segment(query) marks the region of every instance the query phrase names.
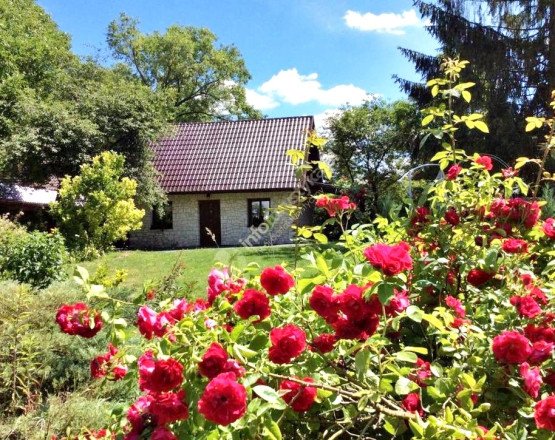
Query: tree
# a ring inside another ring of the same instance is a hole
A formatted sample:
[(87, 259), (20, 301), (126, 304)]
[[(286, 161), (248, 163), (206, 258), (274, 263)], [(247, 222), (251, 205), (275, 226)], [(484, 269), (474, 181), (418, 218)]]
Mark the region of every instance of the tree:
[(120, 68), (107, 69), (90, 60), (82, 61), (70, 52), (70, 38), (60, 31), (47, 14), (32, 0), (0, 0), (0, 22), (3, 26), (0, 44), (0, 179), (27, 184), (43, 184), (51, 178), (77, 174), (80, 166), (102, 152), (112, 150), (124, 154), (126, 161), (126, 175), (138, 181), (138, 201), (150, 205), (158, 203), (165, 198), (156, 180), (150, 143), (158, 137), (164, 126), (165, 117), (161, 98)]
[(224, 46), (216, 47), (217, 37), (207, 29), (190, 27), (170, 26), (164, 34), (157, 31), (149, 35), (143, 34), (138, 30), (138, 22), (122, 13), (118, 21), (112, 21), (108, 29), (107, 40), (115, 58), (121, 60), (142, 83), (163, 95), (167, 103), (168, 115), (172, 121), (209, 121), (214, 119), (243, 118), (260, 117), (260, 114), (247, 104), (244, 86), (251, 77), (239, 52), (234, 46)]
[(419, 112), (413, 105), (405, 101), (398, 101), (390, 104), (380, 100), (374, 100), (355, 107), (346, 107), (339, 115), (330, 117), (327, 122), (331, 137), (326, 146), (326, 151), (332, 155), (334, 172), (339, 176), (345, 176), (351, 185), (367, 185), (372, 192), (368, 195), (370, 213), (376, 213), (378, 209), (378, 201), (383, 194), (383, 191), (399, 178), (401, 172), (406, 168), (410, 154), (417, 142), (420, 124)]
[(136, 194), (137, 182), (124, 176), (124, 157), (114, 152), (104, 152), (94, 158), (90, 164), (85, 164), (80, 167), (80, 174), (75, 177), (66, 177), (62, 182), (59, 192), (59, 200), (51, 205), (51, 210), (58, 223), (60, 231), (65, 238), (68, 246), (72, 249), (80, 252), (87, 257), (92, 257), (107, 250), (117, 240), (125, 239), (128, 232), (141, 228), (144, 211), (136, 208), (133, 199)]
[[(546, 115), (549, 109), (550, 94), (555, 88), (555, 5), (552, 0), (443, 0), (429, 1), (415, 0), (414, 4), (418, 7), (423, 18), (429, 20), (428, 31), (441, 42), (441, 52), (452, 57), (458, 55), (463, 59), (470, 61), (470, 68), (465, 74), (464, 81), (477, 83), (471, 104), (472, 110), (487, 113), (486, 120), (491, 132), (491, 136), (460, 134), (467, 137), (472, 151), (481, 151), (498, 156), (506, 160), (519, 156), (537, 156), (538, 138), (524, 133), (525, 117), (532, 115)], [(408, 49), (400, 49), (412, 61), (425, 80), (438, 76), (442, 56), (430, 56)], [(396, 78), (402, 88), (422, 106), (428, 106), (432, 98), (422, 85)]]

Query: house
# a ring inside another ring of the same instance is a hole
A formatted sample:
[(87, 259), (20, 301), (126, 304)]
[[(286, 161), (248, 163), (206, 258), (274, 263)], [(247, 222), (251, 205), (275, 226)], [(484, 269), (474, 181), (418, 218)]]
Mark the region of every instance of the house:
[[(292, 236), (291, 217), (285, 213), (277, 214), (274, 210), (280, 205), (292, 204), (298, 191), (299, 183), (287, 152), (294, 149), (305, 152), (308, 131), (314, 129), (314, 120), (312, 116), (269, 119), (176, 124), (170, 134), (159, 140), (154, 147), (154, 164), (160, 175), (161, 186), (168, 196), (169, 206), (162, 217), (156, 210), (147, 210), (142, 229), (130, 234), (130, 246), (136, 248), (167, 248), (221, 246), (246, 246), (290, 243)], [(305, 210), (302, 217), (302, 223), (310, 222), (310, 210)], [(309, 160), (318, 160), (318, 149), (311, 149)]]

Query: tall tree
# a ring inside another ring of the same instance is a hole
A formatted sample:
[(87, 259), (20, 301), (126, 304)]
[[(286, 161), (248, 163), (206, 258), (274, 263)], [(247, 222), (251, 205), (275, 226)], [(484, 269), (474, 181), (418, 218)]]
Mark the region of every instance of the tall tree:
[(244, 86), (251, 77), (239, 52), (235, 46), (216, 46), (217, 37), (207, 29), (190, 27), (170, 26), (164, 34), (157, 31), (147, 35), (140, 32), (138, 28), (138, 22), (122, 13), (118, 21), (113, 21), (108, 28), (107, 41), (115, 58), (121, 60), (142, 83), (164, 96), (167, 101), (167, 112), (172, 121), (199, 121), (219, 119), (260, 117), (259, 113), (247, 104)]
[(378, 202), (390, 185), (395, 182), (406, 169), (410, 155), (418, 139), (420, 124), (420, 115), (415, 106), (405, 101), (397, 101), (393, 103), (387, 103), (381, 100), (373, 100), (358, 106), (345, 108), (341, 113), (328, 119), (327, 123), (331, 138), (326, 145), (326, 152), (332, 156), (333, 169), (337, 177), (346, 177), (352, 186), (365, 185), (371, 190), (366, 196), (370, 203), (369, 210), (371, 214), (378, 212)]
[[(535, 114), (542, 116), (548, 112), (551, 90), (555, 90), (555, 0), (438, 0), (432, 1), (414, 0), (423, 18), (429, 20), (428, 31), (441, 42), (441, 52), (449, 56), (458, 56), (471, 62), (464, 79), (477, 84), (473, 91), (472, 109), (486, 112), (491, 135), (487, 136), (470, 135), (468, 144), (474, 144), (474, 150), (496, 155), (508, 161), (519, 155), (538, 156), (538, 138), (524, 133), (525, 117)], [(425, 55), (409, 49), (400, 49), (414, 63), (417, 71), (426, 79), (439, 76), (440, 57)], [(397, 78), (402, 88), (422, 105), (427, 105), (432, 98), (421, 84), (417, 84)]]

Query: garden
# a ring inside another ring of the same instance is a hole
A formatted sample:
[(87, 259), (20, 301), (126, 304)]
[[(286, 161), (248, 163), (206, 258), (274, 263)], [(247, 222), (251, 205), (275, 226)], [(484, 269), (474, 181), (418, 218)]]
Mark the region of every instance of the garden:
[[(367, 439), (408, 438), (419, 439), (552, 439), (555, 431), (554, 291), (555, 287), (555, 220), (541, 212), (549, 207), (537, 194), (541, 184), (552, 179), (544, 164), (555, 147), (555, 118), (528, 117), (525, 131), (547, 129), (543, 159), (518, 158), (512, 166), (495, 171), (491, 156), (467, 153), (456, 144), (460, 127), (488, 132), (481, 113), (456, 114), (453, 99), (470, 100), (471, 85), (458, 81), (467, 62), (447, 59), (442, 66), (443, 77), (427, 82), (432, 94), (444, 99), (441, 105), (423, 110), (423, 130), (441, 143), (432, 160), (445, 174), (421, 187), (419, 197), (398, 217), (377, 216), (370, 222), (357, 221), (358, 206), (346, 195), (307, 195), (326, 219), (321, 225), (296, 227), (297, 244), (260, 255), (258, 250), (217, 250), (223, 261), (206, 270), (200, 283), (183, 282), (182, 275), (189, 269), (171, 254), (163, 263), (167, 273), (153, 281), (127, 284), (123, 262), (134, 255), (116, 253), (90, 263), (77, 263), (74, 278), (68, 280), (60, 269), (68, 257), (59, 234), (29, 233), (5, 220), (3, 237), (5, 249), (14, 249), (3, 264), (13, 281), (3, 282), (0, 394), (11, 427), (2, 426), (5, 438), (100, 439), (280, 439), (284, 438)], [(104, 156), (66, 185), (68, 189), (85, 181), (109, 163), (118, 165), (117, 158)], [(100, 238), (72, 248), (89, 256), (106, 243)], [(518, 174), (531, 167), (537, 177), (529, 184)], [(325, 233), (338, 230), (338, 241), (329, 241)], [(132, 198), (132, 183), (120, 180), (129, 193)], [(318, 137), (310, 136), (312, 145), (324, 144)], [(303, 163), (304, 170), (323, 165)], [(69, 203), (65, 209), (70, 212), (79, 204)], [(63, 200), (52, 209), (64, 211)]]

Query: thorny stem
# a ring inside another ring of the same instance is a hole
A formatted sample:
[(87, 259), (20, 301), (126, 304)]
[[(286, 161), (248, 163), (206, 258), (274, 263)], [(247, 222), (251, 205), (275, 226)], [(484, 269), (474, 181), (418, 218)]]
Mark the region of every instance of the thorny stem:
[[(361, 397), (360, 393), (356, 393), (327, 385), (304, 381), (296, 378), (273, 373), (268, 373), (268, 375), (275, 378), (287, 380), (309, 387), (324, 389), (324, 390), (331, 391), (354, 400), (358, 401)], [(374, 407), (378, 411), (387, 415), (408, 420), (410, 419), (415, 420), (417, 419), (417, 415), (403, 410), (394, 410), (378, 402), (373, 402), (369, 401), (368, 404)]]

